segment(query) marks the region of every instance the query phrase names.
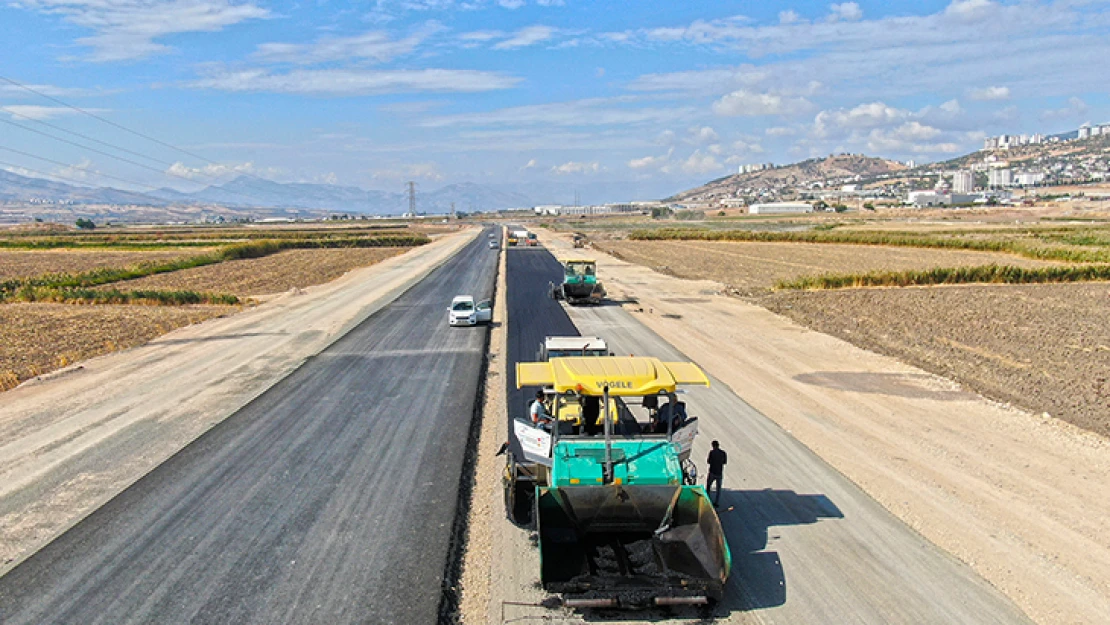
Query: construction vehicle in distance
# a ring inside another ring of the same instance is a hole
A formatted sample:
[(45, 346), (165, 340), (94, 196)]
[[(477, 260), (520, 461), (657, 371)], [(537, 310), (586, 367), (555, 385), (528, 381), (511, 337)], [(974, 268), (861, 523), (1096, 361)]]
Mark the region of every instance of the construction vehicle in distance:
[(586, 236), (576, 232), (573, 236), (572, 243), (574, 248), (584, 248), (586, 243)]
[(508, 516), (517, 525), (534, 527), (538, 535), (543, 588), (560, 595), (563, 605), (574, 608), (637, 608), (672, 605), (702, 605), (720, 600), (731, 569), (731, 554), (718, 517), (703, 486), (696, 485), (689, 460), (698, 419), (688, 417), (676, 394), (680, 385), (709, 385), (708, 379), (697, 365), (642, 357), (574, 356), (550, 358), (547, 362), (517, 363), (517, 387), (540, 386), (551, 400), (554, 424), (548, 430), (521, 419), (513, 421), (522, 457), (509, 454), (504, 479)]
[(528, 232), (525, 239), (525, 244), (528, 246), (537, 247), (539, 243), (536, 233), (532, 232)]
[(563, 278), (560, 284), (549, 283), (551, 298), (565, 300), (570, 305), (585, 304), (596, 304), (601, 303), (606, 293), (601, 283), (596, 276), (596, 261), (591, 259), (568, 259), (561, 261), (563, 268)]

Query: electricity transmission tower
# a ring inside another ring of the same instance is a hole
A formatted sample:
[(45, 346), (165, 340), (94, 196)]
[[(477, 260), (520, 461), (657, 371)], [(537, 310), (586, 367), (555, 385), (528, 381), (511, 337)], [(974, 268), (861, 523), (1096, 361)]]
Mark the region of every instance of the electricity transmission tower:
[(409, 212), (412, 217), (417, 217), (416, 206), (416, 183), (412, 181), (407, 182), (409, 202)]

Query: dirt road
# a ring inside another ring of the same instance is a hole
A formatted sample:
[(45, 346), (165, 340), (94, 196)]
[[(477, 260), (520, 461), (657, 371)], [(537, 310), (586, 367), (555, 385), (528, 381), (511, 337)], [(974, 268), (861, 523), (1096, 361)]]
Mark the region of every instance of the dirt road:
[(216, 424), (241, 408), (337, 339), (426, 276), (475, 237), (477, 230), (445, 238), (324, 285), (288, 294), (241, 314), (184, 328), (138, 348), (91, 360), (5, 393), (0, 416), (0, 574), (8, 570)]
[[(1040, 623), (1102, 623), (1110, 612), (1110, 538), (1103, 529), (1110, 514), (1110, 444), (1104, 439), (1058, 421), (998, 405), (966, 391), (951, 382), (796, 325), (757, 306), (719, 295), (721, 284), (680, 280), (591, 251), (599, 260), (599, 274), (615, 298), (636, 299), (628, 307), (636, 319), (703, 366), (753, 408), (768, 417), (912, 528), (969, 566), (1013, 600), (1027, 614)], [(746, 433), (733, 431), (738, 445)]]

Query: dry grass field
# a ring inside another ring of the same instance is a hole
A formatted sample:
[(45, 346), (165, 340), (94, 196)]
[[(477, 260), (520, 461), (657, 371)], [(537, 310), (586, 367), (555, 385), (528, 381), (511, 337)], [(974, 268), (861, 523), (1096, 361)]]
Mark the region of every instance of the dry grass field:
[(241, 297), (253, 297), (284, 292), (294, 288), (302, 288), (331, 281), (356, 268), (368, 266), (404, 252), (409, 248), (341, 248), (331, 249), (288, 250), (260, 258), (236, 260), (114, 283), (108, 286), (122, 290), (157, 289), (228, 293)]
[(164, 262), (209, 253), (214, 248), (200, 247), (186, 247), (181, 249), (161, 251), (135, 251), (55, 249), (49, 250), (0, 250), (0, 281), (16, 278), (29, 278), (45, 274), (74, 273), (104, 268), (124, 268), (143, 262)]
[[(186, 304), (204, 300), (203, 294), (217, 294), (213, 301), (230, 303), (329, 282), (356, 268), (372, 265), (428, 241), (427, 235), (457, 231), (458, 224), (421, 225), (415, 228), (338, 224), (283, 224), (279, 226), (217, 227), (114, 228), (85, 233), (66, 228), (9, 229), (0, 232), (0, 320), (0, 390), (11, 388), (25, 380), (93, 356), (142, 344), (179, 327), (236, 311), (240, 306)], [(105, 292), (105, 298), (89, 296), (100, 290), (150, 294), (130, 301)]]
[(760, 304), (803, 325), (840, 338), (871, 351), (883, 353), (957, 381), (989, 397), (1051, 415), (1100, 434), (1110, 437), (1110, 283), (1033, 285), (968, 285), (916, 288), (853, 289), (834, 291), (781, 291), (756, 300)]
[(6, 390), (25, 380), (91, 357), (139, 345), (179, 327), (235, 312), (239, 307), (227, 306), (184, 306), (180, 307), (119, 305), (84, 306), (43, 303), (9, 303), (0, 305), (0, 390)]
[(1032, 267), (1045, 266), (1051, 263), (1021, 258), (1010, 254), (900, 247), (827, 244), (704, 241), (603, 241), (595, 241), (595, 247), (626, 260), (648, 266), (658, 271), (683, 278), (712, 280), (723, 283), (741, 295), (753, 295), (769, 291), (777, 281), (823, 273), (851, 273), (875, 270), (901, 270), (980, 265), (995, 263)]

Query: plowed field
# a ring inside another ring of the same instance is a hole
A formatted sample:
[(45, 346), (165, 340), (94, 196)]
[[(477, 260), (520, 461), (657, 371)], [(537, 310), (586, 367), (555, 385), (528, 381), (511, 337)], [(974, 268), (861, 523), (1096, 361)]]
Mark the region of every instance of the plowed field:
[(779, 292), (757, 300), (762, 305), (797, 322), (875, 352), (886, 354), (959, 382), (991, 398), (1057, 417), (1084, 428), (1110, 437), (1110, 283), (1040, 285), (973, 285), (894, 289), (856, 289), (836, 291)]
[(84, 359), (145, 343), (176, 328), (234, 312), (238, 307), (224, 306), (156, 306), (110, 305), (87, 306), (45, 303), (12, 303), (0, 305), (0, 391), (10, 388), (22, 381)]
[(975, 265), (1002, 264), (1030, 267), (1044, 266), (1052, 263), (1027, 259), (1009, 254), (901, 247), (828, 244), (702, 241), (597, 241), (594, 245), (606, 252), (628, 261), (648, 266), (658, 271), (684, 278), (713, 280), (727, 285), (742, 295), (751, 295), (767, 292), (777, 281), (824, 273), (852, 273), (876, 270), (904, 270)]
[(371, 265), (404, 252), (411, 248), (346, 248), (342, 249), (295, 249), (260, 258), (229, 261), (111, 284), (108, 288), (117, 288), (121, 290), (146, 289), (185, 290), (225, 293), (246, 297), (285, 292), (294, 288), (301, 288), (334, 280), (352, 269)]
[(60, 249), (36, 251), (0, 251), (0, 280), (34, 277), (49, 273), (74, 273), (103, 268), (123, 268), (143, 262), (159, 262), (201, 255), (210, 252), (212, 248), (187, 247), (178, 250), (158, 251), (117, 251)]

